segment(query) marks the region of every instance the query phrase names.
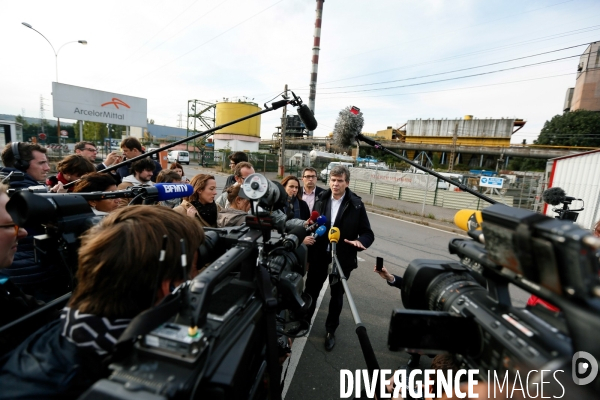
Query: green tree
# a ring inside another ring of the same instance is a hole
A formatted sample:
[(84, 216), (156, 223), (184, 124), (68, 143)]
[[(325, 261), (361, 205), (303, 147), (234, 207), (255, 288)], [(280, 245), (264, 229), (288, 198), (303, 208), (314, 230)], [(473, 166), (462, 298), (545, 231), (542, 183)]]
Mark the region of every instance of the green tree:
[(600, 113), (586, 110), (577, 110), (572, 112), (568, 112), (561, 115), (557, 115), (545, 123), (538, 138), (534, 143), (540, 145), (569, 146), (596, 147), (600, 147)]

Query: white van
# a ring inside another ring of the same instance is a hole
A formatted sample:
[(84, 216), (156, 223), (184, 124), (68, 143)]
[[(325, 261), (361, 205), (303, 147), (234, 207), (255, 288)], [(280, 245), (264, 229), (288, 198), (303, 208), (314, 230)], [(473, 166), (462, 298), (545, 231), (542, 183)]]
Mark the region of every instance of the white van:
[(175, 150), (169, 152), (167, 158), (169, 163), (178, 162), (181, 164), (185, 164), (189, 165), (190, 163), (189, 152), (187, 151), (183, 151)]
[(353, 164), (348, 162), (330, 162), (327, 167), (320, 172), (320, 178), (323, 182), (327, 182), (329, 177), (329, 173), (332, 168), (338, 165), (342, 165), (347, 167), (348, 168), (354, 167), (353, 166)]

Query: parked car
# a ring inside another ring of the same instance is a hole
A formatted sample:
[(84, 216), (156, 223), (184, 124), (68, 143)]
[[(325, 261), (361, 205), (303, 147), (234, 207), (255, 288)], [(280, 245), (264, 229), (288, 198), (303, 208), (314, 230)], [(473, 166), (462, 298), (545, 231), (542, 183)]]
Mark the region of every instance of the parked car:
[(348, 162), (330, 162), (327, 167), (320, 172), (320, 177), (323, 182), (327, 182), (328, 180), (330, 170), (334, 167), (338, 165), (342, 165), (347, 167), (349, 168), (353, 167), (353, 164)]
[(169, 163), (175, 162), (179, 162), (180, 164), (184, 164), (189, 165), (190, 163), (189, 152), (187, 151), (183, 151), (175, 150), (169, 152), (167, 157)]

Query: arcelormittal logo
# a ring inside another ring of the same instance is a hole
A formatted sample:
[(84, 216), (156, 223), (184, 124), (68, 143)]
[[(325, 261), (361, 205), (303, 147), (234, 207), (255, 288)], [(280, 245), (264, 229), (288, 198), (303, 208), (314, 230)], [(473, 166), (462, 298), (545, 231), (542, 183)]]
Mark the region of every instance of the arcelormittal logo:
[(123, 106), (127, 108), (131, 108), (130, 107), (128, 104), (121, 100), (117, 98), (112, 98), (112, 101), (101, 104), (102, 107), (109, 105), (114, 105), (116, 109), (119, 109), (119, 106)]

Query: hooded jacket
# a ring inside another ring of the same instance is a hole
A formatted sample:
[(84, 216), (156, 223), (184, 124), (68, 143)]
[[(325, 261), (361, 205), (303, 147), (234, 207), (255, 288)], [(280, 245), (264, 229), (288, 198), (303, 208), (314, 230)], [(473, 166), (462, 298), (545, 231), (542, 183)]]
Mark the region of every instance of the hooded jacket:
[(217, 225), (220, 229), (222, 227), (235, 226), (239, 226), (245, 223), (246, 217), (249, 214), (245, 211), (232, 208), (226, 208), (226, 209), (219, 211), (217, 218)]

